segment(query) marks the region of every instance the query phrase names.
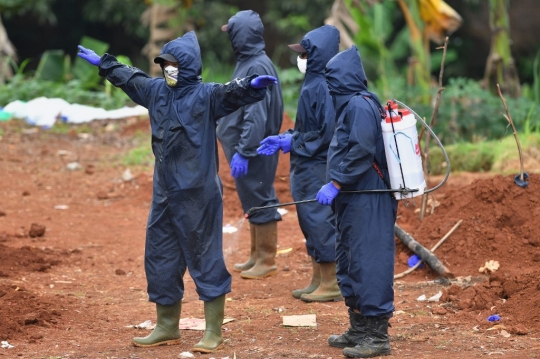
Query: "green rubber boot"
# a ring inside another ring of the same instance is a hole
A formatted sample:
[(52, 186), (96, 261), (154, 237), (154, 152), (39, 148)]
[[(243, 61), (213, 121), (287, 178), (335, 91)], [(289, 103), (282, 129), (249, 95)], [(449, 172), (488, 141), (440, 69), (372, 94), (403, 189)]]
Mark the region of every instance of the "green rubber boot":
[(347, 347), (343, 349), (343, 355), (350, 358), (369, 358), (390, 355), (391, 353), (390, 341), (388, 333), (388, 329), (389, 325), (388, 318), (376, 317), (367, 317), (367, 327), (368, 331), (366, 335), (362, 340), (361, 343), (353, 347)]
[(218, 349), (222, 345), (223, 341), (222, 333), (221, 329), (224, 317), (225, 295), (222, 295), (212, 300), (204, 302), (205, 324), (205, 331), (203, 337), (192, 349), (193, 352), (207, 353), (211, 353)]
[(316, 290), (319, 286), (321, 281), (321, 276), (320, 267), (318, 263), (316, 262), (315, 258), (311, 257), (313, 271), (312, 272), (312, 277), (311, 281), (308, 286), (302, 289), (299, 289), (293, 290), (292, 294), (294, 298), (300, 299), (303, 294), (307, 294), (311, 293)]
[(322, 302), (339, 301), (343, 300), (337, 281), (336, 274), (336, 266), (335, 262), (323, 262), (319, 263), (321, 275), (321, 282), (319, 286), (316, 290), (311, 293), (303, 294), (300, 299), (306, 302)]
[(247, 262), (234, 264), (233, 270), (238, 272), (245, 271), (250, 269), (255, 265), (256, 259), (256, 225), (250, 224), (250, 231), (251, 241), (250, 256), (248, 260), (246, 261)]
[(135, 337), (132, 339), (133, 345), (140, 347), (150, 347), (162, 345), (175, 345), (181, 343), (179, 327), (181, 308), (181, 301), (179, 301), (172, 305), (161, 305), (156, 303), (157, 321), (155, 328), (147, 337)]
[(256, 239), (256, 263), (251, 269), (241, 272), (240, 277), (247, 279), (259, 279), (277, 274), (278, 270), (275, 259), (277, 248), (277, 221), (273, 221), (263, 224), (250, 224), (255, 227)]

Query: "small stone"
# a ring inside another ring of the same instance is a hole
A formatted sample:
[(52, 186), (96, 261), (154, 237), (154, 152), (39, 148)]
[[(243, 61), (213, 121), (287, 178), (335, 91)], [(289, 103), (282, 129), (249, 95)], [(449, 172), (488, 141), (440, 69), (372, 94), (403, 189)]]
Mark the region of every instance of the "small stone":
[(26, 190), (22, 192), (22, 196), (30, 196), (30, 192), (27, 190)]
[(436, 307), (432, 309), (432, 313), (438, 315), (445, 315), (447, 314), (447, 310), (441, 307)]
[(85, 169), (85, 173), (90, 175), (94, 174), (95, 170), (95, 169), (94, 165), (88, 164), (90, 165), (87, 165)]
[(99, 200), (104, 200), (109, 198), (108, 193), (104, 191), (99, 191), (96, 195)]
[(0, 217), (6, 216), (6, 212), (1, 209), (0, 210)]
[(46, 228), (45, 226), (36, 223), (32, 223), (29, 232), (29, 236), (33, 238), (37, 237), (41, 237), (45, 234)]
[(115, 272), (116, 275), (126, 275), (126, 272), (124, 270), (120, 269), (116, 269)]

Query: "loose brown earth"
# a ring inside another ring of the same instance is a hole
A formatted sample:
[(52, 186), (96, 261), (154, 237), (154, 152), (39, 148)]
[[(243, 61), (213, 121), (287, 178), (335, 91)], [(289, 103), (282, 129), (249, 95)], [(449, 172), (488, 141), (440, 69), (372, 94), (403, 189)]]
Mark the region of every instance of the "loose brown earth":
[[(149, 141), (147, 119), (127, 119), (112, 123), (98, 122), (73, 128), (67, 135), (34, 129), (15, 121), (0, 124), (3, 134), (0, 145), (0, 339), (15, 347), (0, 349), (1, 358), (178, 358), (200, 339), (202, 331), (183, 330), (183, 345), (145, 349), (132, 347), (130, 338), (147, 334), (148, 330), (129, 327), (150, 320), (155, 321), (155, 306), (147, 301), (143, 262), (145, 229), (152, 188), (151, 168), (130, 168), (135, 178), (126, 182), (121, 177), (127, 167), (121, 163), (122, 155), (142, 141)], [(438, 283), (437, 274), (428, 268), (419, 269), (395, 282), (396, 310), (390, 330), (393, 357), (468, 358), (492, 355), (510, 358), (540, 358), (540, 175), (531, 174), (529, 188), (516, 187), (511, 176), (452, 174), (447, 183), (432, 195), (439, 204), (421, 223), (416, 212), (420, 202), (400, 203), (398, 224), (429, 249), (461, 219), (463, 223), (434, 254), (457, 276), (450, 287)], [(232, 264), (247, 259), (249, 226), (242, 221), (242, 213), (226, 163), (221, 155), (221, 175), (224, 185), (225, 223), (239, 228), (238, 232), (224, 235), (224, 254), (233, 277), (233, 286), (226, 305), (226, 316), (235, 320), (224, 325), (224, 346), (217, 353), (194, 356), (209, 358), (343, 358), (341, 350), (328, 347), (326, 340), (329, 335), (343, 332), (349, 326), (344, 302), (307, 304), (292, 297), (291, 290), (306, 286), (312, 273), (294, 207), (284, 207), (288, 210), (279, 226), (279, 274), (263, 280), (245, 280), (232, 270)], [(203, 307), (187, 274), (182, 317), (203, 318)], [(291, 201), (288, 186), (288, 156), (283, 155), (275, 183), (281, 202)], [(316, 314), (317, 327), (283, 327), (283, 315)], [(408, 269), (406, 262), (412, 252), (396, 239), (396, 275)], [(501, 268), (491, 275), (478, 272), (489, 259), (498, 261)], [(416, 301), (423, 294), (430, 297), (443, 291), (441, 302)], [(71, 171), (65, 165), (73, 160), (81, 164), (82, 169)], [(501, 315), (500, 322), (490, 322), (486, 319), (493, 314)], [(431, 180), (431, 188), (441, 179)], [(288, 119), (284, 127), (292, 125)]]

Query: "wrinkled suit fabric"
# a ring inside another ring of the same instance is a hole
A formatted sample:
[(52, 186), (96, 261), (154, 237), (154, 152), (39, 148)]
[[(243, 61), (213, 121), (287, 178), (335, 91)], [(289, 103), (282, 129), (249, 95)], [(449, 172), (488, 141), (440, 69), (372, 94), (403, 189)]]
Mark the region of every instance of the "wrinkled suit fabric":
[[(308, 32), (299, 44), (307, 51), (307, 69), (300, 93), (294, 130), (289, 131), (292, 135), (292, 142), (290, 158), (290, 169), (291, 191), (294, 201), (313, 199), (322, 186), (327, 183), (326, 173), (328, 148), (334, 132), (335, 124), (335, 112), (326, 82), (324, 70), (329, 60), (339, 52), (339, 31), (334, 26), (326, 25)], [(327, 206), (322, 206), (316, 202), (297, 205), (297, 211), (300, 228), (306, 239), (307, 254), (319, 262), (335, 262), (335, 236), (334, 215), (331, 208)]]
[[(248, 174), (235, 179), (237, 192), (245, 214), (251, 208), (279, 204), (275, 191), (274, 183), (278, 162), (278, 153), (271, 156), (258, 156), (257, 149), (261, 141), (268, 136), (278, 134), (283, 120), (283, 104), (281, 84), (270, 87), (264, 100), (244, 107), (224, 118), (219, 121), (217, 133), (227, 159), (230, 164), (234, 154), (237, 153), (249, 159)], [(249, 76), (256, 73), (271, 75), (278, 78), (274, 65), (265, 52), (265, 43), (263, 37), (263, 25), (258, 13), (249, 10), (239, 12), (229, 19), (227, 30), (236, 59), (236, 66), (233, 74), (233, 78)], [(263, 224), (274, 221), (280, 221), (281, 217), (276, 208), (253, 211), (247, 220), (254, 224)]]
[(250, 87), (251, 78), (234, 80), (227, 84), (201, 83), (202, 64), (198, 42), (194, 32), (188, 33), (164, 45), (161, 54), (170, 53), (179, 61), (179, 79), (174, 87), (168, 86), (163, 78), (152, 78), (139, 69), (119, 63), (113, 55), (105, 54), (101, 59), (99, 74), (121, 89), (136, 103), (147, 108), (150, 116), (152, 149), (155, 159), (152, 202), (147, 225), (145, 252), (145, 269), (147, 278), (149, 301), (164, 305), (171, 305), (182, 299), (184, 294), (184, 284), (183, 277), (187, 268), (194, 281), (199, 298), (204, 301), (209, 301), (231, 291), (231, 276), (225, 266), (222, 250), (222, 224), (223, 218), (222, 185), (218, 175), (218, 164), (216, 130), (217, 120), (248, 104), (264, 99), (267, 89), (257, 90)]
[(388, 177), (381, 123), (382, 115), (384, 111), (376, 95), (367, 89), (367, 80), (357, 47), (353, 46), (334, 57), (326, 66), (325, 72), (328, 86), (335, 105), (337, 121), (336, 129), (328, 154), (328, 178), (342, 184), (341, 192), (334, 201), (337, 228), (336, 247), (338, 284), (347, 304), (352, 297), (356, 308), (365, 316), (376, 316), (391, 317), (394, 310), (394, 294), (393, 283), (395, 250), (394, 231), (397, 209), (397, 201), (388, 193), (363, 194), (343, 193), (345, 191), (387, 189), (385, 182), (372, 166), (375, 161), (387, 179)]

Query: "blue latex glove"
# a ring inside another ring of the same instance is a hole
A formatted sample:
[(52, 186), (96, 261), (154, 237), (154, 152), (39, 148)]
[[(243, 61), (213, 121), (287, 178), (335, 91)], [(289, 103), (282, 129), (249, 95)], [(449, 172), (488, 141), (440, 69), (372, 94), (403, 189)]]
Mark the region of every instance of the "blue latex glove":
[(280, 135), (269, 136), (261, 141), (260, 144), (261, 145), (257, 150), (258, 154), (263, 155), (272, 155), (280, 149), (285, 153), (290, 152), (292, 139), (292, 135), (288, 133)]
[(91, 64), (95, 66), (99, 66), (101, 57), (98, 55), (92, 50), (84, 48), (83, 46), (79, 45), (78, 47), (80, 51), (77, 54), (79, 57), (87, 61)]
[(235, 179), (247, 174), (248, 170), (248, 165), (249, 159), (244, 157), (238, 153), (236, 153), (233, 157), (230, 165), (231, 169), (231, 174)]
[(272, 76), (268, 75), (263, 75), (255, 78), (251, 80), (250, 84), (252, 88), (259, 89), (264, 88), (270, 85), (273, 85), (278, 83), (276, 78)]
[(317, 194), (316, 199), (320, 204), (325, 205), (331, 205), (335, 197), (339, 194), (340, 190), (331, 182), (329, 182), (329, 183), (321, 187), (321, 188)]

